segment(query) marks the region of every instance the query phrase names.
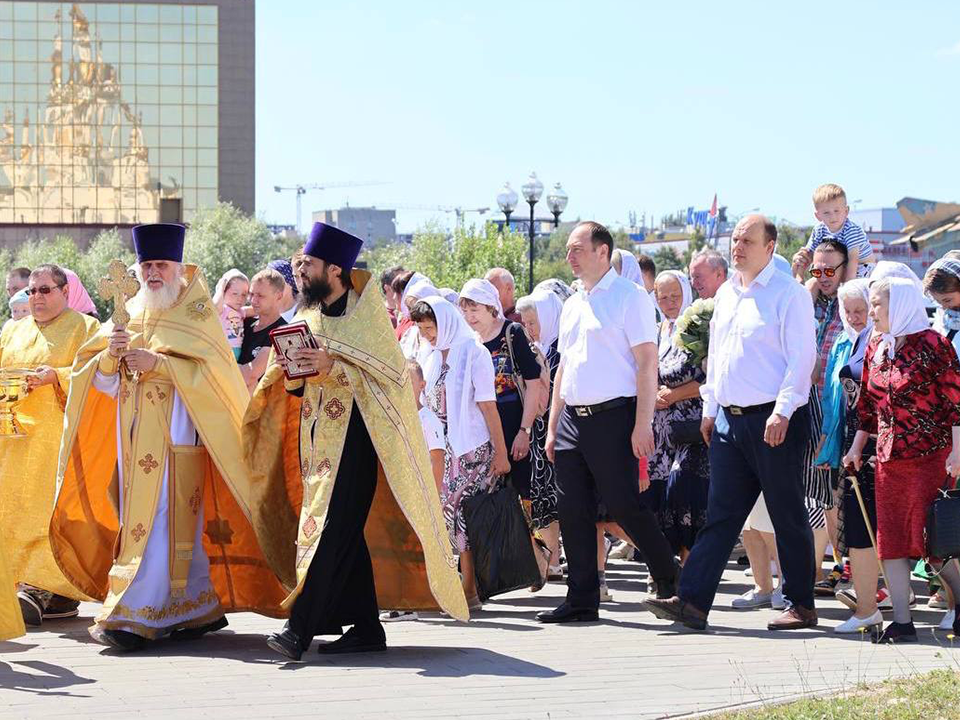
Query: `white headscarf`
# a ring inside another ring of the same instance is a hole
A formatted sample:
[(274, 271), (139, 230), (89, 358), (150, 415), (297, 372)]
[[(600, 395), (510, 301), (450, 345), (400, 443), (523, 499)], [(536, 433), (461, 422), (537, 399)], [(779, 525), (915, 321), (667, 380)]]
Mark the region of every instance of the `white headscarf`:
[[(848, 281), (840, 285), (838, 292), (839, 305), (838, 312), (847, 336), (854, 344), (861, 333), (855, 330), (848, 320), (845, 307), (843, 301), (848, 298), (860, 297), (864, 300), (869, 310), (869, 281), (865, 278), (858, 278), (851, 281)], [(867, 325), (867, 329), (872, 328), (873, 323), (868, 314)]]
[[(693, 298), (693, 292), (688, 277), (678, 270), (667, 270), (658, 274), (657, 280), (666, 277), (670, 277), (677, 280), (681, 286), (683, 299), (676, 319), (672, 320), (668, 319), (663, 311), (656, 302), (655, 291), (651, 295), (652, 298), (663, 319), (667, 322), (667, 330), (665, 330), (671, 340), (676, 327), (676, 322), (686, 309), (692, 304)], [(668, 338), (661, 329), (661, 337), (665, 340), (669, 339)]]
[(921, 281), (914, 271), (905, 264), (893, 261), (878, 261), (875, 266), (869, 277), (870, 283), (886, 278), (900, 278), (910, 280), (918, 289), (923, 296), (923, 286)]
[(556, 295), (563, 303), (575, 293), (574, 289), (561, 280), (552, 278), (539, 283), (534, 287), (534, 292), (543, 291), (547, 291)]
[(535, 343), (544, 355), (548, 353), (551, 347), (558, 339), (560, 318), (564, 304), (555, 293), (548, 290), (540, 291), (535, 290), (530, 299), (534, 302), (539, 324), (539, 340)]
[(883, 334), (873, 360), (878, 364), (885, 354), (893, 360), (896, 350), (896, 339), (930, 329), (930, 323), (926, 313), (924, 297), (913, 281), (902, 277), (890, 277), (886, 279), (889, 286), (889, 304), (888, 308), (889, 332)]
[(642, 287), (644, 286), (643, 276), (637, 258), (633, 253), (617, 248), (612, 252), (621, 258), (621, 269), (619, 275), (629, 280)]
[(474, 302), (495, 308), (499, 319), (504, 319), (504, 314), (498, 291), (494, 285), (489, 281), (485, 279), (470, 279), (463, 287), (460, 293), (460, 298), (472, 300)]
[(407, 306), (406, 300), (409, 296), (418, 300), (423, 300), (428, 297), (439, 296), (439, 292), (429, 279), (416, 272), (411, 277), (402, 294), (401, 293), (400, 304), (401, 314), (408, 319), (410, 315), (410, 310)]
[(216, 307), (222, 310), (226, 292), (231, 282), (235, 279), (240, 279), (249, 284), (249, 280), (243, 272), (236, 268), (233, 268), (224, 273), (216, 285), (215, 290), (212, 300)]
[(424, 373), (427, 389), (435, 387), (442, 371), (443, 361), (442, 351), (448, 351), (446, 362), (449, 369), (445, 381), (447, 420), (447, 433), (451, 448), (458, 457), (480, 446), (489, 439), (489, 432), (477, 405), (477, 399), (473, 393), (474, 379), (471, 374), (475, 366), (474, 359), (479, 355), (486, 354), (485, 361), (477, 365), (484, 369), (489, 366), (490, 399), (495, 399), (493, 368), (489, 353), (467, 324), (458, 308), (438, 295), (423, 299), (433, 310), (436, 319), (437, 337), (432, 350), (424, 361)]
[(459, 295), (456, 291), (451, 288), (438, 288), (438, 294), (449, 302), (456, 306), (459, 301)]

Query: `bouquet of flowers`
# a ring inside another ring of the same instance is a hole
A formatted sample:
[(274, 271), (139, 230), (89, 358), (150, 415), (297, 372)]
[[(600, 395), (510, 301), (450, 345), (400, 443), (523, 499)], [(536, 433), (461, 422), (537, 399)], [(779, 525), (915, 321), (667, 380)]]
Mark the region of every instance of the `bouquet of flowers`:
[(704, 361), (707, 356), (709, 343), (709, 328), (714, 309), (714, 299), (698, 299), (677, 319), (675, 327), (674, 344), (678, 349), (686, 351), (692, 364), (699, 365)]

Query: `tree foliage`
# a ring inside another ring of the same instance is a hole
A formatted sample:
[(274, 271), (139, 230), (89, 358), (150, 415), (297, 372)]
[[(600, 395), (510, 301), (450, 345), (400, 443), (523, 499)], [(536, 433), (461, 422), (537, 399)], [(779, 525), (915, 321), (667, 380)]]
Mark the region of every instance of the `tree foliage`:
[(666, 246), (661, 246), (652, 256), (657, 268), (658, 273), (667, 270), (683, 270), (684, 266), (684, 260), (674, 247)]

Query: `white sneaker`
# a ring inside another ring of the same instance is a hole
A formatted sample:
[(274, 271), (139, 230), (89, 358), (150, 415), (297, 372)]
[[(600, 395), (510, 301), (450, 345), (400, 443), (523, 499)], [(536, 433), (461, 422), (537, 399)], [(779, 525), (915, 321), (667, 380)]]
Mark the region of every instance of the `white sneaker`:
[(937, 592), (928, 599), (927, 607), (934, 609), (941, 609), (945, 610), (948, 609), (948, 604), (946, 598), (939, 592)]
[(952, 632), (955, 619), (955, 609), (947, 612), (938, 627), (940, 630)]
[(613, 548), (607, 558), (614, 559), (624, 560), (627, 559), (632, 558), (634, 550), (633, 546), (620, 540), (618, 545)]
[(731, 606), (736, 609), (752, 609), (770, 606), (772, 599), (772, 594), (765, 594), (760, 592), (755, 588), (732, 600)]
[(875, 627), (882, 626), (883, 620), (882, 615), (878, 609), (873, 615), (863, 619), (857, 618), (855, 614), (841, 624), (834, 628), (834, 633), (845, 634), (853, 634), (861, 632), (863, 630), (869, 630)]
[(771, 597), (771, 608), (775, 610), (786, 610), (786, 602), (783, 593), (782, 586), (778, 586), (774, 591)]
[(408, 611), (395, 611), (384, 612), (380, 614), (380, 618), (381, 622), (388, 622), (411, 621), (418, 620), (419, 616), (416, 612)]
[(606, 584), (605, 583), (600, 585), (600, 602), (612, 602), (613, 600), (612, 594), (610, 593)]

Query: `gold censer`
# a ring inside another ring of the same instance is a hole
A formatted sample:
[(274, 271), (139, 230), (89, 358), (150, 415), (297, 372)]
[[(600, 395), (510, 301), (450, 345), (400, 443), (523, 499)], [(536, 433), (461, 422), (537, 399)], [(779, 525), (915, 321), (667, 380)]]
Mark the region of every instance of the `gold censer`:
[(0, 369), (0, 438), (8, 438), (12, 439), (28, 437), (17, 417), (15, 411), (16, 407), (29, 391), (26, 382), (27, 375), (33, 374), (31, 370), (23, 369)]

